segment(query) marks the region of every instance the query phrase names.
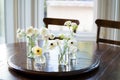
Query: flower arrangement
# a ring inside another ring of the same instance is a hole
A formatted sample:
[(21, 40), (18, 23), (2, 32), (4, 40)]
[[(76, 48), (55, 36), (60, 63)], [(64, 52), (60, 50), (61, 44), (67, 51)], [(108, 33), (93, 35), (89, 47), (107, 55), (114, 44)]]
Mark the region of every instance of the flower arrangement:
[(37, 40), (40, 34), (38, 29), (36, 28), (34, 28), (31, 26), (27, 28), (26, 31), (22, 29), (18, 29), (17, 32), (17, 38), (19, 39), (26, 38), (27, 40), (27, 49), (28, 47), (27, 52), (27, 56), (31, 58), (34, 58), (34, 55), (32, 51), (32, 48), (37, 45)]
[[(56, 37), (53, 33), (49, 33), (51, 32), (46, 28), (44, 27), (39, 30), (40, 29), (34, 28), (31, 26), (26, 29), (27, 30), (19, 29), (17, 31), (17, 38), (19, 39), (26, 38), (27, 40), (27, 47), (28, 45), (27, 50), (28, 50), (27, 53), (27, 57), (34, 58), (38, 57), (42, 59), (40, 60), (43, 62), (45, 62), (43, 54), (46, 51), (44, 50), (51, 49), (49, 50), (56, 48), (54, 47), (58, 47), (59, 51), (59, 54), (58, 61), (60, 65), (64, 65), (68, 64), (68, 60), (65, 60), (70, 56), (72, 60), (74, 58), (75, 60), (76, 56), (77, 55), (71, 53), (75, 53), (77, 50), (76, 45), (76, 41), (74, 39), (74, 34), (76, 31), (78, 27), (79, 26), (75, 23), (70, 21), (66, 21), (64, 24), (65, 26), (69, 28), (70, 32), (70, 34), (69, 35), (65, 34), (61, 34), (57, 37), (61, 40), (56, 39)], [(37, 45), (37, 40), (40, 38), (41, 35), (42, 40), (44, 41), (44, 45), (41, 47), (43, 48), (39, 47), (38, 43)], [(51, 40), (55, 40), (55, 42), (52, 42), (48, 44), (48, 40), (50, 39)], [(72, 57), (73, 56), (75, 57)]]
[(58, 37), (63, 40), (56, 39), (53, 43), (52, 41), (49, 45), (49, 49), (53, 49), (57, 47), (59, 51), (58, 57), (58, 61), (59, 65), (67, 65), (69, 61), (67, 60), (70, 59), (76, 59), (77, 46), (76, 48), (77, 43), (76, 40), (72, 39), (68, 36), (64, 34), (62, 34)]
[(78, 26), (75, 22), (67, 21), (63, 24), (68, 27), (70, 31), (72, 38), (74, 35), (74, 34), (76, 31), (77, 30)]
[(44, 40), (43, 47), (45, 53), (47, 51), (48, 41), (50, 39), (54, 39), (56, 37), (51, 33), (50, 32), (47, 28), (43, 27), (45, 28), (41, 28), (40, 30), (40, 34), (42, 38), (43, 42)]
[(37, 28), (33, 28), (33, 26), (31, 26), (28, 28), (27, 29), (25, 32), (24, 30), (19, 28), (17, 31), (17, 37), (18, 39), (22, 39), (23, 37), (27, 37), (28, 39), (33, 38), (35, 39), (38, 38), (39, 34), (39, 30)]

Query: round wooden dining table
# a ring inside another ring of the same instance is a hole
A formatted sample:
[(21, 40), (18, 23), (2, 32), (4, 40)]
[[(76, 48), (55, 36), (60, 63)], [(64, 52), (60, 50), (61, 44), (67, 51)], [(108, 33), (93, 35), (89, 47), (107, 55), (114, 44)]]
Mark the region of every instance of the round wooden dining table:
[[(21, 54), (26, 54), (26, 43), (22, 42), (19, 43), (3, 44), (0, 45), (0, 80), (41, 80), (39, 79), (44, 80), (119, 80), (120, 78), (120, 47), (115, 45), (105, 44), (99, 43), (101, 44), (96, 44), (95, 42), (89, 41), (80, 41), (78, 46), (79, 48), (77, 49), (81, 52), (79, 53), (86, 56), (80, 57), (81, 61), (77, 60), (79, 61), (77, 62), (81, 64), (80, 67), (74, 68), (76, 69), (71, 68), (70, 70), (60, 71), (57, 67), (57, 71), (55, 67), (55, 70), (54, 67), (49, 69), (50, 70), (46, 72), (46, 68), (45, 71), (34, 70), (27, 67), (26, 68), (27, 64), (24, 64), (26, 63), (21, 61), (26, 61), (27, 58)], [(84, 62), (84, 59), (86, 59), (86, 57), (90, 57), (92, 63), (90, 65), (89, 62), (89, 61)], [(87, 67), (83, 68), (81, 68), (82, 66), (82, 64), (89, 64)], [(25, 66), (21, 66), (22, 63)], [(83, 63), (82, 61), (83, 59)], [(19, 64), (20, 62), (20, 66)], [(84, 72), (81, 72), (82, 71)]]

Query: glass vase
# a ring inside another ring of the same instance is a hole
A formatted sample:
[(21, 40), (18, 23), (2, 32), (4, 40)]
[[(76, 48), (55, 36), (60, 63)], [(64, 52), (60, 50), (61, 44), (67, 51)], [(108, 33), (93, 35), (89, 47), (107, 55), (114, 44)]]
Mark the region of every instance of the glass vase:
[(62, 45), (58, 45), (59, 49), (58, 60), (59, 65), (67, 65), (68, 63), (68, 51), (67, 40), (63, 40), (63, 45), (61, 46)]
[(58, 61), (59, 65), (67, 65), (68, 63), (68, 49), (64, 50), (66, 51), (61, 51), (58, 55)]
[(68, 63), (68, 56), (65, 52), (65, 54), (61, 53), (58, 55), (58, 61), (59, 65), (67, 65)]
[(44, 53), (48, 52), (47, 48), (48, 46), (48, 39), (45, 39), (43, 43), (43, 49)]
[(44, 55), (38, 56), (40, 55), (35, 55), (34, 62), (34, 66), (35, 70), (40, 71), (44, 71), (45, 66), (46, 62), (46, 59)]
[(28, 38), (27, 41), (27, 57), (30, 58), (34, 58), (34, 53), (32, 52), (32, 48), (37, 45), (37, 40), (32, 38)]
[(44, 55), (40, 55), (42, 56), (35, 56), (34, 60), (35, 58), (35, 63), (40, 64), (45, 64), (46, 63), (46, 59)]

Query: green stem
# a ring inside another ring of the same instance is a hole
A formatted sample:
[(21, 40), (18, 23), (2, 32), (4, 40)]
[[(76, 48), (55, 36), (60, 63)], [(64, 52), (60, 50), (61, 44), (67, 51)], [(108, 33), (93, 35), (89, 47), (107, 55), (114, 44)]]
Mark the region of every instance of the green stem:
[(60, 62), (63, 58), (65, 54), (68, 47), (67, 45), (67, 41), (65, 41), (65, 44), (63, 48), (64, 49), (63, 52), (61, 52), (62, 50), (60, 46), (61, 45), (57, 45), (59, 46), (60, 53), (61, 55), (59, 59), (59, 64)]
[(34, 38), (32, 37), (27, 36), (28, 40), (28, 51), (29, 49), (28, 53), (28, 57), (29, 57), (33, 58), (34, 54), (32, 51), (32, 49), (35, 45), (35, 41), (36, 42)]

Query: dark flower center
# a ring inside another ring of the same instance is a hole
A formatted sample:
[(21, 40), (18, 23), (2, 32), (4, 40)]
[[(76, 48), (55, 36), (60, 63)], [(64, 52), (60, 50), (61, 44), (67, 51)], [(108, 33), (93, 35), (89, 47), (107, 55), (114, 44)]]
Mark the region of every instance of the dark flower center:
[(36, 51), (39, 52), (39, 50)]
[(53, 43), (50, 44), (53, 45)]
[(73, 44), (73, 42), (70, 43)]

